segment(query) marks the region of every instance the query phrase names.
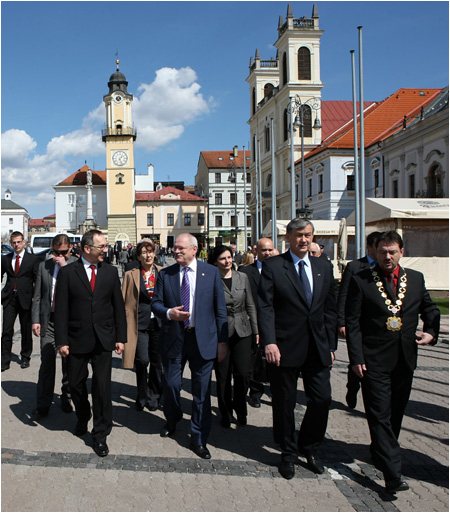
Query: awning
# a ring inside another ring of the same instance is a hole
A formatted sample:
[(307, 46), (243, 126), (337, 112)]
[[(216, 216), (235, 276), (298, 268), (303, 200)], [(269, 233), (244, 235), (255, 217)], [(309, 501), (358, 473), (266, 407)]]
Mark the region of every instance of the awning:
[[(311, 222), (314, 227), (314, 234), (317, 238), (317, 236), (338, 236), (339, 232), (340, 220), (316, 220), (312, 219)], [(284, 236), (286, 233), (286, 227), (290, 220), (277, 220), (277, 237)], [(263, 231), (263, 236), (265, 237), (272, 238), (272, 221), (269, 221)], [(351, 226), (347, 228), (347, 235), (355, 235), (355, 226)]]
[[(366, 198), (365, 203), (365, 219), (366, 223), (374, 222), (389, 219), (409, 219), (413, 218), (418, 219), (449, 219), (449, 198), (430, 198), (426, 199), (414, 198)], [(347, 224), (355, 225), (355, 212), (352, 212), (347, 219)]]

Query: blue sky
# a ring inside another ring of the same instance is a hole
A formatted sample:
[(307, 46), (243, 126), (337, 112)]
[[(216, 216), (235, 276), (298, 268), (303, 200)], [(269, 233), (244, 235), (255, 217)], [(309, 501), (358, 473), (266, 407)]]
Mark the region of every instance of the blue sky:
[[(128, 91), (134, 95), (133, 114), (138, 133), (135, 149), (135, 165), (138, 173), (145, 171), (147, 164), (154, 164), (156, 181), (181, 180), (193, 185), (200, 151), (231, 149), (236, 144), (241, 148), (249, 143), (249, 89), (246, 80), (250, 58), (258, 47), (263, 60), (274, 57), (279, 15), (286, 17), (288, 1), (182, 2), (120, 2), (29, 2), (1, 1), (1, 65), (2, 199), (6, 188), (12, 189), (14, 201), (25, 207), (34, 219), (54, 213), (53, 186), (87, 163), (94, 170), (105, 170), (105, 152), (100, 133), (104, 123), (103, 95), (108, 92), (107, 82), (115, 69), (115, 52), (119, 52), (120, 68), (129, 82)], [(372, 2), (318, 1), (320, 29), (325, 30), (321, 40), (321, 77), (324, 84), (321, 97), (326, 100), (351, 100), (350, 50), (358, 48), (358, 26), (363, 26), (364, 100), (381, 100), (402, 87), (434, 88), (448, 86), (449, 2)], [(311, 17), (313, 2), (292, 2), (294, 17)]]

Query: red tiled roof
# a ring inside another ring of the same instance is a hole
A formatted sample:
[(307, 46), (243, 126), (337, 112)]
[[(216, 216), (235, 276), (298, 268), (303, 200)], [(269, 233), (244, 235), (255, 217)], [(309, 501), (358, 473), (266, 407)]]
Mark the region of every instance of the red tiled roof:
[[(136, 201), (150, 201), (154, 200), (163, 201), (203, 201), (203, 198), (171, 186), (167, 186), (155, 192), (137, 192), (135, 196)], [(171, 193), (178, 197), (174, 198), (160, 198), (166, 195), (171, 194)]]
[[(59, 183), (57, 185), (87, 185), (87, 172), (90, 168), (86, 165), (79, 169), (67, 178)], [(92, 181), (93, 185), (106, 185), (107, 178), (106, 171), (96, 171), (92, 170)]]
[[(396, 92), (381, 102), (375, 104), (365, 110), (364, 117), (364, 131), (365, 147), (369, 147), (379, 141), (384, 139), (402, 127), (406, 115), (406, 123), (413, 120), (420, 112), (421, 108), (431, 102), (444, 89), (410, 89), (400, 89)], [(305, 158), (316, 154), (327, 148), (353, 148), (354, 141), (353, 130), (353, 123), (349, 123), (323, 141), (323, 143), (307, 154)], [(297, 162), (301, 162), (300, 158)]]
[[(234, 161), (235, 167), (243, 167), (244, 163), (244, 151), (242, 150), (238, 151), (238, 157), (236, 158), (233, 157), (233, 151), (225, 150), (227, 151), (202, 151), (201, 154), (202, 155), (206, 165), (209, 168), (226, 168), (230, 167), (232, 161), (233, 163)], [(246, 157), (250, 158), (251, 154), (250, 150), (245, 150)], [(230, 161), (230, 157), (234, 159)]]
[(42, 219), (31, 219), (28, 221), (28, 225), (29, 227), (48, 226), (55, 226), (55, 224), (54, 222), (46, 221), (45, 220), (41, 218)]
[[(328, 100), (322, 102), (321, 110), (322, 140), (327, 139), (332, 134), (342, 127), (353, 118), (353, 101), (342, 101)], [(366, 101), (368, 102), (364, 102), (364, 110), (375, 102)], [(357, 107), (357, 112), (359, 115), (359, 101)]]

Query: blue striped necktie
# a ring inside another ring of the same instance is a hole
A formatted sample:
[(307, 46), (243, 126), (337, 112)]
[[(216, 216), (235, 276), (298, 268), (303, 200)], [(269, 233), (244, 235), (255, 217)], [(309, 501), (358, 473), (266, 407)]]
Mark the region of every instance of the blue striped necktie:
[[(183, 277), (181, 287), (181, 298), (183, 306), (184, 306), (183, 311), (189, 312), (190, 302), (190, 287), (188, 275), (189, 267), (185, 267), (183, 270)], [(188, 319), (184, 321), (184, 326), (186, 330), (189, 326), (190, 320)]]
[(299, 270), (299, 274), (303, 287), (309, 308), (311, 305), (313, 296), (311, 290), (310, 283), (306, 273), (305, 268), (306, 263), (304, 260), (300, 260), (298, 266)]

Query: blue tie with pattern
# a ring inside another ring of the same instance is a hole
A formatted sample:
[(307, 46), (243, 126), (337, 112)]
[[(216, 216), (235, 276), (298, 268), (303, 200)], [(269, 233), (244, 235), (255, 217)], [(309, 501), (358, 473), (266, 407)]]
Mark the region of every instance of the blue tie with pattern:
[(313, 296), (312, 294), (309, 280), (306, 273), (305, 268), (306, 263), (304, 260), (300, 260), (298, 268), (299, 268), (299, 274), (303, 287), (308, 305), (310, 308), (312, 301)]
[[(181, 287), (181, 298), (183, 306), (184, 306), (183, 311), (189, 312), (190, 302), (190, 288), (189, 279), (187, 274), (189, 270), (189, 267), (185, 267), (182, 272), (184, 272)], [(188, 319), (184, 321), (184, 326), (186, 330), (189, 326), (190, 322)]]

